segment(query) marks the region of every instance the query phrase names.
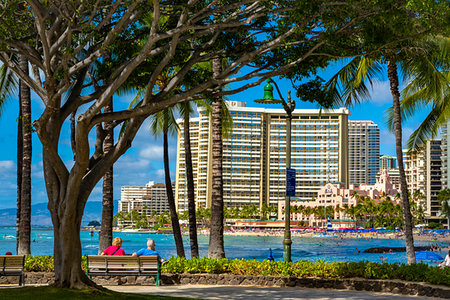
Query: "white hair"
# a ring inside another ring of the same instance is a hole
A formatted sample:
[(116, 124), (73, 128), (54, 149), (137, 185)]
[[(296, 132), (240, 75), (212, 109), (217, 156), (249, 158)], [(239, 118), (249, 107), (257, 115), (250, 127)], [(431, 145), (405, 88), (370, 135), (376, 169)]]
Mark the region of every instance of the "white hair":
[(153, 248), (155, 244), (155, 243), (153, 239), (148, 239), (147, 243), (147, 247), (149, 248)]

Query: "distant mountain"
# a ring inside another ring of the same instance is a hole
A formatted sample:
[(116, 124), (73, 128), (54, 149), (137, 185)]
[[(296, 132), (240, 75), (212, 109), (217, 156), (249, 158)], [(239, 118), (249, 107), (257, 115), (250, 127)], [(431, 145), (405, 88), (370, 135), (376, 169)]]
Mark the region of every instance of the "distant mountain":
[[(49, 210), (47, 208), (47, 203), (39, 203), (31, 205), (31, 226), (52, 226), (50, 214)], [(86, 226), (90, 221), (94, 220), (101, 221), (102, 206), (102, 202), (98, 201), (88, 201), (86, 205), (82, 221), (82, 226)], [(0, 226), (16, 226), (16, 208), (9, 208), (7, 209), (0, 209)], [(114, 214), (116, 214), (118, 210), (118, 200), (114, 200)]]

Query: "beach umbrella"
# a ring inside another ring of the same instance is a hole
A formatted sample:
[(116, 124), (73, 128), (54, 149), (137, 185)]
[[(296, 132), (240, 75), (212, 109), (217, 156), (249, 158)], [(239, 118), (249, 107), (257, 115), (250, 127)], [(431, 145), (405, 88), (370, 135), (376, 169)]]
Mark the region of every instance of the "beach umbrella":
[(439, 255), (431, 251), (420, 251), (416, 252), (416, 259), (421, 260), (443, 260), (443, 258)]

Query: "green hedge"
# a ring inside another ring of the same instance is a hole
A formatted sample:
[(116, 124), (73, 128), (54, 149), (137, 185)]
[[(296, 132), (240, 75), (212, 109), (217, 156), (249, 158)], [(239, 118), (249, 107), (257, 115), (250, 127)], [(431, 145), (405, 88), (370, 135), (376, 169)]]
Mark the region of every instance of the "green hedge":
[(397, 279), (410, 281), (425, 282), (450, 286), (450, 268), (442, 269), (438, 267), (433, 267), (423, 263), (410, 265), (394, 263), (377, 263), (365, 261), (357, 262), (332, 262), (330, 263), (323, 261), (312, 262), (308, 261), (300, 261), (292, 263), (287, 263), (279, 261), (262, 261), (238, 259), (233, 260), (225, 259), (196, 258), (190, 259), (186, 259), (178, 257), (173, 257), (166, 262), (163, 266), (161, 271), (169, 273), (211, 273), (215, 274), (224, 273), (229, 273), (239, 275), (287, 276), (304, 277), (333, 278), (349, 278), (386, 279)]
[[(433, 267), (423, 263), (408, 265), (393, 263), (378, 263), (365, 261), (357, 262), (332, 262), (330, 263), (323, 261), (312, 262), (308, 261), (300, 261), (292, 263), (287, 263), (279, 261), (262, 261), (238, 259), (212, 259), (208, 257), (188, 259), (177, 257), (171, 257), (162, 267), (162, 272), (169, 273), (188, 273), (192, 274), (201, 273), (217, 274), (224, 273), (239, 275), (287, 276), (304, 277), (333, 278), (349, 278), (386, 279), (397, 279), (409, 281), (424, 282), (435, 284), (450, 286), (450, 268), (442, 269), (438, 267)], [(28, 256), (25, 262), (25, 271), (30, 272), (53, 272), (53, 257), (49, 256)], [(82, 267), (85, 271), (86, 261), (86, 257), (82, 257)]]

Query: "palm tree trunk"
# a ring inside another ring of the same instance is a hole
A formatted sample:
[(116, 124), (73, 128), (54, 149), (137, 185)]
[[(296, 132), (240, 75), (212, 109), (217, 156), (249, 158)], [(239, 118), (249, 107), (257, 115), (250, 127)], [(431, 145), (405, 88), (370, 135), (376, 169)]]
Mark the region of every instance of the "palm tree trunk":
[[(225, 258), (224, 241), (224, 233), (223, 190), (223, 167), (222, 162), (223, 158), (222, 129), (222, 102), (220, 98), (215, 98), (212, 104), (212, 175), (211, 211), (210, 238), (208, 252), (208, 256), (212, 258)], [(213, 61), (213, 76), (217, 76), (220, 71), (220, 60), (216, 57)]]
[(185, 159), (186, 170), (187, 186), (188, 205), (189, 225), (190, 245), (191, 251), (191, 257), (199, 257), (198, 241), (197, 236), (196, 212), (195, 201), (193, 172), (192, 159), (190, 137), (190, 124), (189, 111), (190, 110), (186, 109), (186, 113), (184, 117), (184, 137)]
[[(113, 166), (111, 166), (110, 170), (106, 172), (103, 178), (103, 193), (102, 210), (101, 231), (99, 237), (99, 254), (105, 249), (112, 244), (113, 232), (113, 212), (114, 208), (113, 199)], [(114, 145), (114, 133), (113, 126), (112, 122), (106, 122), (104, 130), (105, 128), (106, 136), (104, 142), (104, 152), (105, 154), (112, 150)], [(113, 111), (113, 102), (111, 97), (110, 105), (105, 106), (104, 112), (108, 113)]]
[(393, 98), (394, 124), (395, 137), (396, 141), (396, 151), (399, 171), (401, 184), (401, 192), (403, 208), (403, 217), (405, 225), (405, 239), (407, 259), (407, 264), (412, 264), (416, 263), (414, 248), (414, 243), (412, 229), (412, 219), (408, 197), (406, 177), (403, 164), (402, 141), (402, 133), (400, 107), (400, 94), (398, 88), (399, 84), (396, 64), (394, 62), (388, 61), (388, 77), (389, 77), (391, 93)]
[[(17, 255), (27, 255), (31, 254), (30, 246), (31, 224), (31, 170), (32, 148), (32, 136), (31, 113), (31, 97), (30, 88), (22, 82), (20, 89), (20, 100), (22, 109), (23, 149), (21, 194), (19, 230), (20, 234), (19, 238)], [(28, 72), (28, 61), (23, 56), (19, 56), (19, 61), (20, 67), (24, 72)]]
[(19, 244), (20, 236), (20, 223), (21, 201), (22, 178), (23, 144), (22, 112), (21, 95), (20, 91), (21, 87), (24, 83), (21, 81), (19, 81), (19, 111), (18, 122), (17, 145), (17, 200), (16, 223), (16, 253), (18, 253)]
[(172, 225), (174, 238), (177, 251), (177, 255), (180, 257), (185, 257), (185, 254), (182, 237), (178, 218), (175, 205), (175, 201), (172, 186), (170, 175), (169, 161), (168, 148), (168, 137), (167, 130), (163, 133), (163, 137), (164, 165), (165, 177), (166, 191), (169, 205), (169, 209), (171, 217), (171, 221)]

